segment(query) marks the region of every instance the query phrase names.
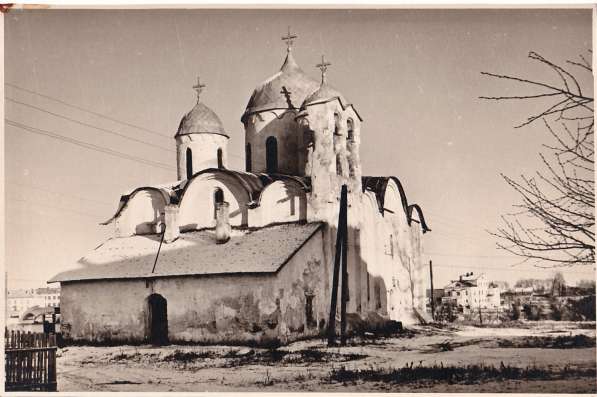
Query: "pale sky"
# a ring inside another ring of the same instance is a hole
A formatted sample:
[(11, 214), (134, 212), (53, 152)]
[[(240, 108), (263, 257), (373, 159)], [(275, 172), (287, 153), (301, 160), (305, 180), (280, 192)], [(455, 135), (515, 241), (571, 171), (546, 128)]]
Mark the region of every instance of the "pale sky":
[[(309, 75), (318, 78), (317, 64), (323, 53), (331, 63), (327, 81), (345, 95), (363, 117), (361, 153), (363, 175), (395, 175), (401, 180), (410, 203), (420, 204), (432, 230), (424, 238), (425, 258), (433, 260), (435, 285), (439, 288), (465, 271), (484, 272), (491, 279), (512, 282), (521, 277), (547, 278), (554, 272), (526, 265), (513, 267), (519, 260), (495, 248), (495, 239), (484, 230), (497, 228), (501, 214), (511, 212), (517, 197), (499, 175), (530, 174), (539, 167), (539, 146), (550, 141), (546, 131), (538, 125), (516, 130), (512, 127), (540, 108), (538, 103), (498, 103), (479, 100), (480, 95), (524, 93), (524, 87), (483, 77), (481, 71), (513, 74), (551, 81), (558, 77), (526, 57), (531, 50), (559, 63), (585, 53), (591, 46), (591, 10), (177, 10), (96, 10), (12, 11), (5, 15), (5, 83), (5, 117), (11, 121), (147, 160), (154, 165), (125, 159), (5, 125), (6, 261), (9, 288), (41, 287), (50, 276), (74, 266), (75, 261), (109, 237), (113, 229), (98, 224), (114, 215), (120, 195), (132, 187), (175, 181), (174, 134), (181, 118), (195, 103), (194, 85), (198, 74), (207, 85), (201, 99), (219, 115), (229, 135), (229, 167), (244, 170), (244, 133), (240, 117), (255, 86), (279, 70), (285, 55), (285, 45), (280, 39), (289, 26), (299, 36), (293, 47), (295, 59)], [(568, 282), (594, 278), (594, 267), (568, 268), (564, 274)], [(70, 107), (54, 99), (128, 123), (123, 124)], [(593, 88), (588, 75), (584, 82)]]

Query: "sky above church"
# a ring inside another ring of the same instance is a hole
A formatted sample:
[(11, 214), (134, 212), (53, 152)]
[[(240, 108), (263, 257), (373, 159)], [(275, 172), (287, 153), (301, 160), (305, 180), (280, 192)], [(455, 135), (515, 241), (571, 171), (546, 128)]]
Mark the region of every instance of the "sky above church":
[[(293, 47), (294, 58), (308, 74), (317, 79), (320, 73), (315, 67), (323, 53), (330, 64), (326, 80), (345, 95), (363, 117), (361, 153), (363, 175), (395, 175), (402, 181), (409, 203), (419, 203), (432, 231), (424, 236), (425, 260), (433, 260), (436, 288), (466, 272), (486, 273), (489, 279), (513, 282), (522, 277), (547, 278), (554, 272), (527, 265), (512, 266), (521, 260), (495, 248), (495, 239), (486, 230), (496, 230), (501, 215), (512, 211), (519, 199), (499, 175), (530, 174), (541, 167), (538, 152), (550, 138), (539, 124), (520, 129), (512, 128), (543, 105), (539, 103), (482, 101), (479, 96), (529, 92), (524, 87), (481, 76), (482, 70), (555, 81), (549, 70), (526, 57), (531, 50), (557, 62), (575, 58), (591, 49), (591, 10), (228, 10), (90, 10), (12, 11), (5, 15), (5, 118), (5, 130), (6, 268), (9, 288), (40, 287), (54, 274), (73, 267), (76, 260), (111, 236), (112, 227), (98, 225), (114, 214), (121, 194), (138, 186), (176, 181), (174, 135), (182, 116), (194, 106), (196, 95), (192, 88), (199, 74), (206, 86), (201, 99), (219, 115), (229, 136), (229, 168), (244, 170), (244, 133), (240, 118), (254, 87), (280, 69), (287, 49), (281, 39), (289, 27), (298, 35)], [(594, 277), (594, 267), (567, 268), (564, 278), (571, 283)], [(593, 88), (588, 75), (584, 83)]]

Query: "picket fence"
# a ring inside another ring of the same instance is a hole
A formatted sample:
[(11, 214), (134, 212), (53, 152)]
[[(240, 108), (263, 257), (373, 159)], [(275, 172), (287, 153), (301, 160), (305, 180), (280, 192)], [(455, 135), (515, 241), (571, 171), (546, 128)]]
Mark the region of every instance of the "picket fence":
[(56, 355), (57, 347), (55, 334), (33, 333), (29, 332), (5, 330), (5, 391), (57, 391), (56, 372)]

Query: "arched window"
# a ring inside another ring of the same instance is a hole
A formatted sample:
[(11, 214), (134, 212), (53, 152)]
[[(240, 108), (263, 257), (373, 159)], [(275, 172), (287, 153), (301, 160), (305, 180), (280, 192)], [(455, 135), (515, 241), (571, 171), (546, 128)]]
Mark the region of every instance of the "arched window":
[(278, 160), (277, 145), (277, 141), (275, 137), (271, 136), (266, 139), (266, 165), (267, 173), (278, 173)]
[(347, 144), (354, 141), (354, 124), (353, 120), (349, 118), (347, 121)]
[(336, 154), (336, 171), (337, 175), (342, 175), (342, 162), (340, 154)]
[(338, 113), (336, 111), (334, 114), (334, 133), (335, 135), (339, 135), (339, 131), (340, 117)]
[(251, 172), (252, 170), (251, 147), (250, 143), (247, 143), (245, 149), (245, 154), (246, 170), (247, 172)]
[(218, 148), (217, 151), (217, 165), (219, 169), (223, 168), (223, 153), (221, 148)]
[(216, 218), (217, 212), (217, 208), (218, 204), (220, 204), (224, 202), (224, 193), (221, 188), (216, 188), (214, 191), (214, 219)]
[(192, 153), (191, 149), (187, 147), (186, 152), (186, 176), (188, 180), (192, 177), (193, 173)]

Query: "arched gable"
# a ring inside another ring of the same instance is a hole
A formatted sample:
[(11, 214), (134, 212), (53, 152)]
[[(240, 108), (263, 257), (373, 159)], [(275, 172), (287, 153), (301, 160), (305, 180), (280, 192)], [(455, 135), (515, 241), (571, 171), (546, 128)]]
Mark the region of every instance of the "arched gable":
[(182, 231), (215, 226), (214, 209), (214, 192), (219, 188), (224, 196), (224, 201), (228, 201), (230, 211), (229, 218), (232, 226), (248, 226), (248, 209), (263, 188), (263, 184), (258, 177), (253, 174), (245, 173), (223, 169), (216, 169), (212, 168), (196, 173), (191, 179), (186, 182), (180, 194), (180, 198), (178, 220)]
[(423, 233), (425, 233), (432, 230), (427, 226), (422, 210), (418, 204), (413, 204), (408, 206), (408, 215), (410, 220), (412, 221), (414, 220), (420, 224), (422, 229)]
[(291, 179), (281, 179), (271, 183), (266, 186), (260, 195), (257, 204), (258, 210), (260, 214), (261, 221), (259, 226), (263, 226), (274, 223), (280, 223), (302, 221), (306, 220), (307, 216), (307, 199), (304, 187), (301, 183)]

